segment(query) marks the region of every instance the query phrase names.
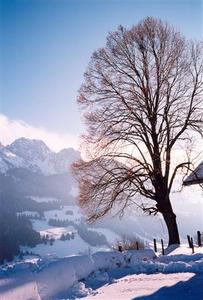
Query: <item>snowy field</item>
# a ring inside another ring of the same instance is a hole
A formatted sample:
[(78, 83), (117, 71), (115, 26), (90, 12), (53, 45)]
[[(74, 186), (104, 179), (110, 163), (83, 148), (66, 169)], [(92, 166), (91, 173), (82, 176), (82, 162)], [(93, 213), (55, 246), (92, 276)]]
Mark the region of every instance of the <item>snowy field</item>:
[[(78, 207), (74, 205), (65, 205), (58, 209), (44, 212), (44, 217), (40, 220), (32, 220), (33, 228), (40, 233), (41, 237), (46, 236), (55, 240), (51, 245), (48, 241), (46, 244), (39, 244), (32, 248), (25, 246), (21, 246), (21, 250), (25, 253), (27, 251), (39, 256), (43, 258), (52, 257), (57, 257), (61, 258), (65, 256), (77, 254), (90, 254), (94, 253), (98, 251), (110, 249), (108, 245), (91, 246), (84, 240), (80, 236), (77, 231), (77, 227), (83, 219), (82, 213)], [(121, 239), (119, 235), (109, 229), (101, 228), (90, 228), (91, 230), (104, 235), (109, 245), (114, 245), (117, 241)], [(62, 227), (55, 227), (49, 224), (49, 219), (54, 219), (62, 221), (69, 221), (72, 225)], [(61, 240), (62, 233), (65, 235), (69, 233), (74, 235), (74, 237), (67, 240)], [(30, 215), (30, 211), (25, 211), (20, 214)], [(37, 213), (32, 212), (33, 216)]]
[(131, 300), (135, 299), (170, 300), (187, 300), (203, 300), (203, 248), (195, 248), (196, 253), (192, 255), (190, 249), (183, 246), (174, 250), (170, 254), (163, 256), (156, 256), (152, 250), (127, 251), (122, 253), (114, 251), (104, 252), (98, 252), (91, 255), (71, 256), (59, 259), (31, 259), (23, 263), (18, 263), (0, 269), (0, 300), (59, 300), (78, 299), (82, 297), (87, 300)]

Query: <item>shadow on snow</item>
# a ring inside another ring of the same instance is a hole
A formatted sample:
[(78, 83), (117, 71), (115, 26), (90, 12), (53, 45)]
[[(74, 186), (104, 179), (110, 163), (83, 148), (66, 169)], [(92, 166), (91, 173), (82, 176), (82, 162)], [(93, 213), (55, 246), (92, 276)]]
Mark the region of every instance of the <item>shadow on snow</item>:
[(172, 286), (168, 287), (163, 287), (158, 290), (152, 294), (147, 296), (136, 297), (131, 300), (187, 300), (203, 300), (203, 274), (196, 274), (188, 280), (179, 282), (176, 284)]

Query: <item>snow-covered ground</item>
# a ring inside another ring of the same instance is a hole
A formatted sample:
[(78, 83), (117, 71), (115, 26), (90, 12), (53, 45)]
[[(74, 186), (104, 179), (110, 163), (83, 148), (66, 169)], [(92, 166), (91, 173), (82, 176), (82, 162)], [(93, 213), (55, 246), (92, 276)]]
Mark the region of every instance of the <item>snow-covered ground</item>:
[(145, 300), (149, 299), (154, 300), (179, 300), (183, 299), (192, 300), (203, 300), (203, 280), (202, 275), (197, 275), (193, 273), (186, 273), (164, 274), (158, 273), (160, 274), (153, 274), (149, 275), (145, 274), (135, 275), (128, 275), (123, 278), (117, 280), (111, 284), (107, 284), (97, 290), (95, 295), (93, 292), (91, 295), (82, 299), (89, 300), (129, 300), (134, 299)]
[[(188, 246), (187, 248), (187, 245), (181, 245), (181, 246), (176, 248), (172, 251), (167, 254), (170, 255), (182, 255), (182, 254), (186, 255), (190, 255), (191, 254), (191, 250)], [(196, 249), (195, 247), (195, 251), (198, 253), (202, 253), (203, 255), (203, 247), (198, 247)]]
[(196, 253), (192, 254), (186, 247), (181, 247), (176, 249), (169, 254), (164, 256), (156, 256), (152, 250), (127, 251), (122, 253), (114, 251), (104, 252), (98, 252), (92, 255), (71, 256), (59, 259), (41, 259), (29, 260), (23, 263), (17, 263), (0, 269), (0, 300), (50, 300), (77, 299), (81, 298), (89, 300), (130, 300), (134, 299), (179, 300), (183, 299), (192, 300), (203, 300), (203, 252), (202, 248), (195, 248)]

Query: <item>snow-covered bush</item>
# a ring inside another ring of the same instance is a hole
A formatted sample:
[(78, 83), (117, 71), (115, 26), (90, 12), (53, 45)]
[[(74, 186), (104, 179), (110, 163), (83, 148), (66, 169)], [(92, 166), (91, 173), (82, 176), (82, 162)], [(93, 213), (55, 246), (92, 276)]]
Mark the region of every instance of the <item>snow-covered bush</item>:
[(120, 241), (119, 239), (113, 247), (113, 249), (121, 251), (128, 250), (133, 250), (144, 249), (145, 247), (144, 242), (142, 241), (138, 238), (133, 237), (129, 237), (125, 235), (124, 235)]

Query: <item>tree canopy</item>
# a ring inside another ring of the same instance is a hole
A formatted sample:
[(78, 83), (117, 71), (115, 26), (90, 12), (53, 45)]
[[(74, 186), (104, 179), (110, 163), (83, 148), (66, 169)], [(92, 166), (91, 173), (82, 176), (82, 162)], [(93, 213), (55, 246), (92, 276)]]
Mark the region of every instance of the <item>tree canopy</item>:
[[(73, 167), (78, 179), (80, 190), (79, 202), (90, 220), (95, 220), (103, 216), (115, 206), (119, 208), (121, 214), (128, 205), (133, 203), (142, 210), (151, 214), (162, 213), (169, 231), (169, 244), (179, 242), (176, 217), (172, 209), (169, 197), (177, 171), (185, 167), (189, 169), (191, 162), (191, 139), (194, 132), (202, 135), (203, 111), (203, 63), (202, 42), (189, 41), (166, 22), (150, 17), (148, 17), (128, 30), (121, 25), (116, 32), (109, 33), (105, 47), (94, 52), (84, 77), (84, 82), (79, 91), (78, 102), (84, 112), (85, 121), (87, 126), (87, 133), (83, 136), (82, 143), (86, 150), (86, 158), (77, 162)], [(186, 153), (179, 160), (175, 159), (173, 149), (181, 144)]]

